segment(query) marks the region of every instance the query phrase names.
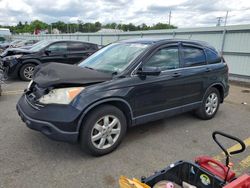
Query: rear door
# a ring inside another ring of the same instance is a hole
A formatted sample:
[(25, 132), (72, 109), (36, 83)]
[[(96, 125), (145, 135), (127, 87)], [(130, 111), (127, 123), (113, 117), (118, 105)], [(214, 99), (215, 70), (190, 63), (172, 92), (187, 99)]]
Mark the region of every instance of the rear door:
[(197, 102), (202, 101), (203, 96), (206, 84), (208, 78), (207, 73), (208, 69), (206, 61), (206, 57), (205, 54), (204, 49), (198, 46), (186, 43), (183, 43), (181, 47), (182, 70), (182, 74), (185, 84), (183, 87), (183, 96), (182, 100), (184, 105)]
[(90, 44), (82, 42), (68, 42), (68, 46), (69, 52), (68, 56), (69, 60), (70, 63), (73, 64), (79, 63), (81, 61), (85, 59), (97, 50), (95, 49), (94, 48), (92, 44)]
[(41, 60), (43, 63), (50, 62), (67, 63), (69, 63), (68, 56), (68, 49), (67, 42), (57, 42), (50, 44), (44, 51), (42, 55)]

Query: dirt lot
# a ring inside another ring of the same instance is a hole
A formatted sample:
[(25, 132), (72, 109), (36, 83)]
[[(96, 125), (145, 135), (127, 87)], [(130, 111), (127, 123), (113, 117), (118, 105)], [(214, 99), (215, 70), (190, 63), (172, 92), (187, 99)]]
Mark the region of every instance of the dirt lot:
[[(211, 133), (215, 130), (221, 130), (241, 138), (246, 142), (249, 147), (250, 144), (250, 89), (236, 86), (231, 86), (230, 95), (225, 102), (220, 108), (216, 117), (209, 121), (204, 121), (200, 120), (188, 113), (167, 119), (143, 125), (130, 129), (124, 141), (116, 151), (108, 155), (98, 158), (87, 155), (79, 149), (78, 145), (73, 145), (50, 140), (38, 132), (28, 129), (18, 116), (15, 109), (15, 105), (27, 83), (13, 80), (3, 86), (3, 95), (0, 99), (0, 187), (68, 187), (86, 187), (90, 188), (103, 187), (118, 187), (118, 180), (120, 175), (139, 178), (144, 175), (147, 176), (155, 171), (163, 168), (169, 164), (180, 159), (191, 160), (197, 155), (206, 154), (221, 159), (221, 151), (212, 140)], [(235, 171), (239, 173), (250, 171), (250, 151), (248, 147), (246, 152), (233, 157)], [(226, 142), (227, 148), (232, 146), (236, 143)]]

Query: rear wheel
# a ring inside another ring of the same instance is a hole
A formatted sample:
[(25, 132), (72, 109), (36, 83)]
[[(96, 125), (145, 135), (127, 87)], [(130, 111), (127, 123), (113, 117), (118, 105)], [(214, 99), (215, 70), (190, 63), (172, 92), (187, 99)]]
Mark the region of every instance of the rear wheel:
[(215, 88), (211, 87), (213, 88), (209, 89), (207, 93), (205, 95), (202, 104), (198, 110), (196, 111), (196, 115), (200, 118), (206, 120), (213, 118), (217, 112), (219, 108), (220, 102), (220, 95), (219, 91)]
[(83, 149), (93, 155), (97, 156), (104, 155), (111, 152), (116, 149), (121, 142), (126, 133), (127, 125), (125, 116), (121, 110), (113, 106), (109, 105), (105, 105), (98, 107), (91, 112), (86, 118), (82, 126), (81, 133), (80, 144)]
[(29, 81), (32, 80), (33, 75), (35, 67), (35, 65), (30, 63), (23, 65), (20, 70), (19, 73), (21, 79), (25, 81)]

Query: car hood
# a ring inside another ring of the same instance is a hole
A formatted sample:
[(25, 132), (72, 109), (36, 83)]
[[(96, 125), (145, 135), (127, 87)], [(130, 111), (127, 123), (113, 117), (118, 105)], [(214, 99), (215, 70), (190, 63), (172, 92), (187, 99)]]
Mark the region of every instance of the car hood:
[(57, 63), (48, 63), (37, 66), (36, 68), (33, 75), (33, 80), (39, 87), (46, 88), (51, 86), (62, 85), (71, 85), (90, 84), (97, 83), (107, 81), (112, 79), (112, 75), (107, 73), (104, 73), (86, 68), (82, 68), (78, 66), (74, 65), (70, 65)]
[(9, 46), (9, 44), (3, 43), (4, 44), (0, 44), (0, 48), (5, 48)]
[(18, 48), (8, 48), (10, 49), (6, 49), (1, 55), (2, 58), (8, 56), (21, 54), (23, 55), (27, 54), (31, 54), (35, 52), (31, 51), (30, 51), (26, 49)]

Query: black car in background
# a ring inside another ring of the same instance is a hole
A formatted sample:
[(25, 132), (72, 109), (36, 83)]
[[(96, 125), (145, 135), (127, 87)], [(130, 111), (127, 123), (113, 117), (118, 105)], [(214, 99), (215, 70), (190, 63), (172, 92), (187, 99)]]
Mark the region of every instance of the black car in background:
[(3, 52), (0, 57), (0, 62), (6, 70), (8, 77), (18, 77), (23, 80), (26, 81), (31, 81), (35, 66), (45, 63), (52, 62), (62, 63), (69, 64), (75, 64), (86, 58), (93, 53), (98, 50), (98, 46), (95, 44), (78, 41), (64, 40), (55, 40), (51, 41), (45, 40), (46, 41), (41, 41), (36, 44), (29, 50), (25, 49), (17, 48), (9, 49)]
[(77, 66), (65, 65), (56, 63), (44, 64), (36, 70), (33, 80), (17, 104), (17, 109), (20, 116), (29, 128), (39, 131), (52, 139), (70, 142), (79, 142), (84, 149), (95, 155), (103, 155), (112, 151), (118, 146), (129, 127), (189, 111), (195, 111), (196, 115), (202, 119), (207, 120), (213, 118), (227, 95), (229, 91), (228, 76), (228, 67), (224, 60), (216, 50), (207, 43), (189, 40), (145, 39), (137, 40), (136, 39), (113, 43), (99, 50)]

